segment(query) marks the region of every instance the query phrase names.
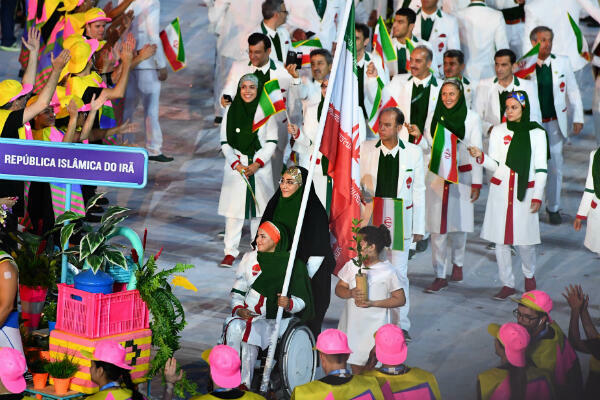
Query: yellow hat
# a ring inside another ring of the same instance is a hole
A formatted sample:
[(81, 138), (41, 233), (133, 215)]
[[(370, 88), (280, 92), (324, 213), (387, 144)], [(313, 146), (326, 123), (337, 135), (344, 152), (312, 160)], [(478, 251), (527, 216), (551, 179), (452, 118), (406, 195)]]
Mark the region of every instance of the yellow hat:
[(202, 352), (201, 357), (205, 362), (209, 364), (209, 357), (212, 350), (212, 348), (209, 348)]
[(103, 9), (97, 8), (91, 8), (91, 9), (86, 12), (85, 11), (84, 21), (84, 25), (90, 23), (96, 22), (99, 21), (103, 21), (110, 22), (112, 19), (106, 16), (106, 14)]
[(19, 82), (15, 80), (5, 80), (0, 83), (0, 107), (5, 105), (17, 99), (22, 96), (27, 94), (33, 90), (33, 86), (29, 84), (23, 85)]
[(73, 10), (80, 5), (83, 4), (84, 0), (63, 0), (63, 7), (59, 8), (59, 11), (66, 11), (68, 12)]
[(85, 38), (82, 35), (78, 34), (73, 34), (68, 37), (68, 38), (64, 39), (62, 45), (63, 49), (67, 49), (70, 50), (74, 45), (75, 44), (81, 42), (85, 42)]
[(72, 99), (76, 104), (79, 111), (87, 111), (82, 99), (80, 97), (73, 95), (67, 95), (60, 98), (59, 108), (60, 106), (59, 112), (56, 112), (56, 118), (58, 119), (68, 117), (69, 115), (67, 108)]
[(82, 41), (76, 41), (69, 49), (71, 57), (68, 63), (60, 74), (59, 83), (67, 73), (77, 74), (83, 71), (94, 53), (97, 49), (99, 45), (98, 41), (94, 39)]

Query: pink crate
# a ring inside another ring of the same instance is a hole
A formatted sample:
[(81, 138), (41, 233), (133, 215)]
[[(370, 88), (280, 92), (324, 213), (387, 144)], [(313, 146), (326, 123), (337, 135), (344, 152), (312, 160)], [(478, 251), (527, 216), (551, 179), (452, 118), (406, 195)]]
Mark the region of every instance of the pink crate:
[(75, 289), (72, 285), (58, 284), (58, 296), (56, 329), (76, 335), (88, 338), (96, 338), (109, 336), (137, 330), (149, 328), (149, 312), (147, 306), (137, 290), (119, 292), (106, 295), (87, 292)]

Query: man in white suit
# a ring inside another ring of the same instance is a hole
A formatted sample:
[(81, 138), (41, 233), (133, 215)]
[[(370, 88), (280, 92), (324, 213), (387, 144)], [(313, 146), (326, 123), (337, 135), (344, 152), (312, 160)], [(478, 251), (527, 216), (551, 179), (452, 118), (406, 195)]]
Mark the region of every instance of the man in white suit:
[(508, 48), (508, 43), (505, 23), (501, 12), (486, 6), (485, 1), (481, 0), (471, 0), (471, 2), (466, 8), (456, 11), (455, 15), (459, 24), (460, 39), (465, 57), (466, 66), (465, 73), (471, 80), (475, 86), (478, 84), (479, 80), (494, 76), (493, 54), (499, 49)]
[(523, 54), (522, 39), (524, 35), (525, 19), (525, 9), (524, 11), (525, 0), (491, 0), (491, 6), (502, 12), (506, 25), (507, 35), (510, 47), (515, 53), (519, 55)]
[(288, 50), (292, 47), (290, 35), (288, 31), (282, 26), (286, 21), (287, 15), (287, 11), (283, 0), (266, 0), (262, 5), (262, 10), (263, 20), (254, 32), (259, 32), (268, 36), (271, 41), (271, 47), (270, 58), (281, 63), (285, 63)]
[(482, 131), (485, 138), (489, 137), (492, 128), (497, 125), (503, 122), (505, 106), (505, 98), (507, 93), (514, 91), (521, 90), (526, 92), (529, 98), (531, 110), (530, 116), (531, 120), (541, 123), (541, 115), (537, 87), (530, 81), (524, 79), (520, 79), (513, 75), (516, 68), (516, 55), (509, 49), (502, 49), (497, 51), (494, 58), (495, 64), (496, 77), (484, 79), (479, 82), (474, 100), (474, 108), (478, 113), (482, 120)]
[(548, 176), (546, 186), (546, 209), (551, 224), (558, 225), (563, 221), (559, 212), (562, 181), (563, 155), (562, 156), (563, 142), (569, 136), (567, 114), (567, 96), (573, 108), (573, 134), (577, 135), (582, 131), (584, 119), (582, 102), (579, 89), (569, 61), (567, 57), (552, 54), (553, 31), (545, 26), (540, 26), (533, 29), (530, 34), (531, 45), (540, 44), (536, 71), (532, 76), (532, 81), (537, 85), (543, 125), (548, 135), (551, 157), (548, 161)]
[[(221, 95), (221, 105), (225, 108), (236, 95), (239, 80), (244, 74), (253, 73), (258, 77), (261, 85), (270, 80), (277, 79), (286, 103), (290, 86), (292, 82), (292, 76), (281, 63), (274, 61), (270, 59), (271, 47), (271, 42), (267, 35), (260, 33), (253, 33), (248, 37), (249, 61), (236, 61), (232, 66)], [(283, 165), (284, 153), (289, 141), (289, 137), (287, 131), (287, 120), (284, 112), (282, 112), (273, 117), (278, 123), (278, 144), (272, 159), (272, 167), (274, 184), (279, 181)]]
[(363, 211), (363, 220), (367, 225), (373, 214), (373, 197), (403, 199), (403, 235), (404, 241), (402, 250), (391, 250), (391, 261), (404, 291), (406, 299), (406, 304), (400, 308), (400, 326), (405, 334), (405, 338), (410, 339), (408, 332), (410, 328), (410, 321), (408, 315), (410, 305), (409, 300), (409, 283), (407, 275), (408, 254), (411, 242), (421, 240), (425, 231), (425, 194), (424, 165), (422, 151), (419, 147), (398, 138), (405, 122), (404, 115), (398, 108), (390, 107), (381, 111), (380, 115), (379, 132), (380, 140), (375, 139), (366, 141), (360, 145), (360, 167), (361, 187), (367, 203)]
[(414, 28), (414, 35), (420, 39), (427, 42), (431, 45), (434, 54), (432, 67), (438, 77), (443, 76), (443, 56), (446, 51), (450, 49), (456, 49), (460, 50), (460, 45), (458, 25), (456, 18), (444, 12), (437, 6), (438, 0), (422, 0), (422, 8), (416, 14), (416, 20)]
[(388, 62), (386, 66), (391, 79), (396, 75), (409, 73), (409, 65), (411, 52), (414, 47), (421, 45), (429, 46), (429, 44), (419, 39), (413, 34), (416, 18), (416, 14), (411, 8), (401, 8), (396, 11), (392, 28), (392, 43), (396, 49), (397, 55), (397, 60)]
[(337, 36), (337, 30), (338, 24), (343, 16), (345, 1), (341, 0), (286, 0), (286, 6), (288, 11), (287, 28), (292, 34), (293, 41), (304, 40), (310, 37), (319, 39), (323, 47), (331, 51)]
[(456, 78), (462, 83), (465, 97), (468, 108), (472, 109), (472, 103), (475, 91), (469, 79), (463, 75), (465, 67), (464, 60), (464, 54), (459, 50), (449, 50), (444, 53), (443, 64), (444, 78)]

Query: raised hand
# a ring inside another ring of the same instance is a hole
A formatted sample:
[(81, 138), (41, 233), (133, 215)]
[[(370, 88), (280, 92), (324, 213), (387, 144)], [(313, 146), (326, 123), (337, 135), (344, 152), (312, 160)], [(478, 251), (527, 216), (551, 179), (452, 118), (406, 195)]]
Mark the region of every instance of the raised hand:
[(38, 53), (40, 48), (40, 39), (41, 35), (40, 30), (32, 26), (28, 31), (28, 40), (26, 41), (22, 38), (21, 38), (23, 45), (27, 48), (30, 53)]
[(565, 288), (565, 293), (562, 294), (567, 301), (571, 309), (577, 311), (581, 310), (585, 300), (584, 294), (582, 289), (580, 285), (570, 285)]
[(90, 104), (91, 110), (97, 111), (98, 110), (102, 107), (107, 100), (107, 96), (103, 93), (105, 92), (103, 90), (97, 98), (95, 94), (93, 95)]
[(132, 35), (134, 34), (129, 33), (124, 43), (123, 44), (120, 56), (121, 60), (124, 62), (126, 61), (131, 62), (136, 45), (136, 41), (134, 36)]
[(67, 110), (69, 114), (69, 116), (73, 118), (77, 117), (78, 113), (78, 109), (79, 109), (74, 99), (71, 99), (67, 106)]
[(408, 131), (409, 135), (410, 135), (416, 138), (420, 138), (422, 136), (422, 132), (420, 131), (419, 127), (414, 124), (409, 124), (405, 122), (404, 126), (405, 126)]
[(376, 68), (374, 62), (371, 61), (368, 65), (366, 73), (367, 77), (376, 78), (378, 75), (377, 69)]
[(65, 49), (63, 49), (59, 55), (55, 58), (54, 57), (52, 53), (51, 54), (51, 63), (54, 70), (62, 71), (62, 69), (66, 66), (70, 59), (70, 54), (69, 50)]
[(154, 44), (145, 44), (139, 51), (137, 57), (139, 61), (143, 61), (151, 57), (155, 54), (157, 50), (157, 46)]
[(479, 158), (483, 155), (482, 150), (474, 146), (469, 146), (468, 149), (469, 152), (472, 157), (477, 158)]

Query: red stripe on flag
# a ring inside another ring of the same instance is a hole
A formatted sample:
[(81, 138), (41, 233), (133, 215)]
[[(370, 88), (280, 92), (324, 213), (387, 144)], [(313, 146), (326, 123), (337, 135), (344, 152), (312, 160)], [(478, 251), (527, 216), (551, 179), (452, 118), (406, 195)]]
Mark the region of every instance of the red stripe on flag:
[(273, 103), (274, 108), (276, 113), (281, 111), (285, 109), (285, 102), (284, 98)]
[(515, 74), (518, 78), (524, 79), (534, 72), (537, 64), (534, 64), (529, 67), (528, 68), (517, 71)]
[(159, 34), (163, 47), (166, 57), (173, 70), (176, 72), (184, 68), (186, 66), (177, 60), (177, 56), (170, 45), (168, 38), (164, 30)]
[(252, 130), (253, 132), (259, 129), (269, 120), (270, 116), (268, 116), (261, 120), (257, 123), (252, 126)]
[(457, 183), (458, 181), (458, 176), (457, 157), (456, 159), (457, 153), (457, 136), (452, 133), (451, 132), (450, 138), (451, 136), (452, 156), (451, 172), (448, 179), (448, 180), (452, 182)]
[(373, 225), (375, 226), (379, 226), (383, 224), (383, 199), (378, 197), (374, 197), (373, 200)]

